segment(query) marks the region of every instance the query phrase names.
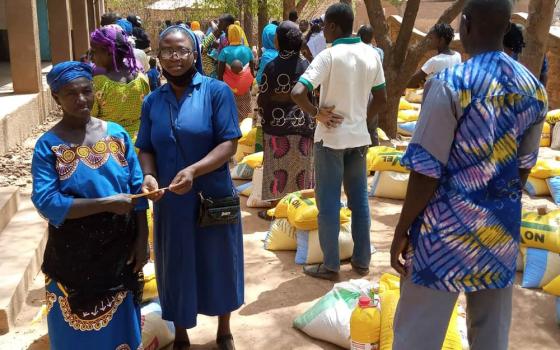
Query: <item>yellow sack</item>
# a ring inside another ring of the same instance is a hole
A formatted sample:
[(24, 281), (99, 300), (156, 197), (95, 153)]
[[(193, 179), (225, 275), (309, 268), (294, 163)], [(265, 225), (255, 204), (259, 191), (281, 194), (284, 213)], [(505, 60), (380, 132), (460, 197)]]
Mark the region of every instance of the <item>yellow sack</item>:
[(415, 103), (422, 103), (423, 97), (423, 89), (407, 89), (405, 94), (405, 98), (408, 102)]
[(543, 291), (550, 294), (560, 297), (560, 275), (559, 275), (550, 282), (543, 287)]
[(251, 118), (245, 118), (240, 124), (240, 129), (243, 137), (244, 136), (245, 136), (249, 134), (249, 133), (253, 128), (252, 122), (253, 122)]
[(531, 169), (531, 176), (542, 179), (546, 179), (551, 177), (560, 176), (560, 161), (549, 159), (538, 159), (535, 166)]
[[(288, 208), (288, 219), (291, 225), (300, 230), (308, 231), (317, 230), (318, 228), (318, 210), (315, 198), (296, 198), (289, 203)], [(341, 225), (349, 222), (351, 217), (351, 212), (347, 207), (342, 207), (340, 211), (340, 221)]]
[(264, 244), (265, 249), (272, 251), (295, 251), (297, 248), (297, 244), (296, 229), (292, 227), (287, 219), (277, 219), (273, 221), (265, 239)]
[(144, 279), (144, 286), (142, 298), (142, 303), (144, 303), (156, 299), (158, 296), (157, 284), (155, 272), (155, 263), (151, 262), (145, 265), (143, 269)]
[(256, 153), (255, 152), (255, 145), (250, 146), (246, 145), (238, 144), (237, 146), (237, 150), (235, 155), (234, 158), (236, 162), (241, 162), (245, 156)]
[(413, 110), (400, 110), (398, 113), (398, 123), (410, 122), (417, 121), (419, 117), (419, 111)]
[[(318, 230), (313, 230), (309, 231), (303, 230), (299, 230), (297, 233), (297, 249), (295, 257), (295, 263), (299, 265), (317, 264), (323, 262), (324, 256), (320, 244)], [(345, 260), (352, 257), (354, 246), (351, 230), (351, 223), (348, 223), (341, 225), (338, 238), (339, 256), (340, 260)]]
[(384, 273), (381, 277), (379, 282), (379, 286), (378, 293), (380, 294), (386, 291), (391, 290), (399, 290), (400, 288), (400, 277), (397, 276), (389, 273)]
[(416, 103), (412, 103), (408, 101), (403, 97), (401, 97), (399, 104), (399, 110), (419, 110), (420, 108), (420, 104)]
[(560, 122), (560, 109), (555, 109), (557, 110), (552, 110), (548, 112), (546, 118), (546, 122), (550, 124), (556, 124), (559, 120)]
[(252, 128), (247, 134), (243, 136), (239, 139), (238, 144), (240, 144), (250, 146), (255, 146), (256, 142), (256, 140), (257, 128)]
[[(396, 310), (400, 296), (400, 289), (390, 289), (380, 294), (381, 312), (381, 335), (380, 350), (391, 350), (394, 336), (394, 331), (393, 326)], [(462, 350), (462, 339), (458, 327), (458, 314), (457, 307), (456, 305), (451, 316), (445, 339), (441, 350)]]
[(383, 146), (373, 146), (368, 149), (368, 152), (366, 156), (366, 160), (367, 168), (370, 171), (374, 171), (372, 170), (374, 162), (374, 161), (378, 156), (380, 153), (393, 152), (397, 152), (395, 148), (391, 147)]
[(403, 152), (395, 150), (393, 151), (385, 152), (381, 152), (375, 155), (371, 160), (371, 167), (368, 169), (371, 171), (392, 171), (404, 173), (409, 173), (409, 170), (402, 166), (400, 162), (403, 155)]
[(274, 215), (268, 215), (273, 216), (276, 218), (288, 218), (288, 207), (291, 201), (295, 199), (303, 198), (301, 190), (297, 192), (295, 192), (288, 194), (278, 202), (277, 206), (274, 209)]
[(547, 183), (546, 180), (541, 179), (531, 176), (529, 176), (529, 177), (524, 188), (530, 196), (548, 196), (550, 195), (550, 191)]
[(377, 132), (379, 140), (385, 141), (389, 141), (390, 140), (388, 136), (386, 134), (381, 128), (377, 128)]
[(549, 123), (545, 122), (544, 121), (542, 133), (541, 134), (540, 147), (550, 147), (551, 145), (551, 126)]
[(560, 210), (555, 210), (543, 215), (539, 215), (538, 213), (534, 212), (523, 211), (522, 215), (521, 230), (521, 246), (546, 250), (556, 253), (560, 253)]
[(241, 164), (246, 164), (252, 168), (255, 169), (261, 167), (262, 167), (263, 159), (263, 152), (258, 152), (245, 156), (243, 159), (240, 163)]
[(410, 174), (391, 171), (383, 171), (379, 172), (376, 172), (372, 183), (372, 187), (370, 192), (370, 196), (374, 196), (380, 198), (385, 198), (399, 200), (404, 200), (405, 198)]

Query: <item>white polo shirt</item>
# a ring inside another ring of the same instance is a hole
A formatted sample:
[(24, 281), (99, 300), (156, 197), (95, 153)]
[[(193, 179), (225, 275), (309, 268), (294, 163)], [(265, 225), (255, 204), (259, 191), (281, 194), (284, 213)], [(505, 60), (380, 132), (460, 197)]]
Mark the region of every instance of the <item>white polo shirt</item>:
[(342, 124), (336, 128), (328, 129), (323, 123), (318, 123), (315, 133), (315, 142), (323, 141), (323, 146), (334, 149), (343, 149), (360, 147), (372, 144), (367, 125), (367, 110), (369, 95), (372, 90), (380, 89), (385, 87), (385, 79), (382, 64), (379, 55), (372, 47), (361, 42), (360, 38), (349, 37), (336, 40), (331, 48), (322, 51), (312, 62), (306, 71), (298, 80), (312, 90), (320, 85), (320, 107), (335, 107), (333, 112), (344, 117)]

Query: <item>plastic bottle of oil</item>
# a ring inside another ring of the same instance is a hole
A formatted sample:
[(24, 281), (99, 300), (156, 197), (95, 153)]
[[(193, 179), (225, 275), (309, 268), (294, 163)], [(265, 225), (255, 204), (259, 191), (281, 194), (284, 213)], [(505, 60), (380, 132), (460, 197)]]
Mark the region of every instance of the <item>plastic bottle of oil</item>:
[(351, 350), (379, 350), (381, 315), (379, 309), (373, 304), (371, 299), (365, 295), (359, 298), (359, 302), (352, 314), (350, 322), (351, 344)]

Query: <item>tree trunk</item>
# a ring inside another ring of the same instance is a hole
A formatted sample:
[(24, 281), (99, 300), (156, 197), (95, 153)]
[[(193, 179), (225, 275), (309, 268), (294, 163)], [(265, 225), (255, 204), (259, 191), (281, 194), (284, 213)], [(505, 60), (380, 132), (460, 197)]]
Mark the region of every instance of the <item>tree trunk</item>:
[(520, 61), (538, 78), (540, 75), (542, 65), (547, 48), (550, 26), (552, 22), (555, 6), (555, 0), (531, 0), (529, 6), (529, 11), (525, 38), (526, 46), (521, 56)]
[(243, 28), (249, 42), (249, 46), (253, 45), (254, 39), (253, 21), (252, 8), (252, 0), (243, 0), (243, 11), (244, 17), (243, 24)]
[(298, 13), (298, 15), (301, 15), (302, 12), (306, 6), (308, 4), (309, 0), (300, 0), (297, 4), (296, 9)]
[(259, 47), (262, 47), (262, 35), (259, 34), (262, 33), (264, 28), (268, 23), (269, 18), (268, 17), (267, 0), (258, 0), (258, 39)]
[[(410, 48), (410, 41), (419, 7), (420, 0), (409, 0), (405, 9), (401, 27), (397, 38), (394, 43), (390, 37), (388, 25), (385, 17), (381, 0), (364, 0), (369, 19), (374, 31), (374, 35), (377, 43), (385, 52), (384, 67), (388, 98), (386, 110), (380, 114), (379, 127), (385, 131), (389, 137), (395, 138), (397, 134), (397, 117), (400, 98), (404, 92), (410, 79), (417, 69), (420, 61), (428, 49), (428, 43), (426, 38)], [(456, 0), (438, 19), (437, 23), (449, 23), (455, 19), (464, 6), (466, 0)]]
[(288, 20), (289, 14), (289, 12), (295, 9), (296, 9), (296, 1), (294, 0), (283, 0), (283, 20)]

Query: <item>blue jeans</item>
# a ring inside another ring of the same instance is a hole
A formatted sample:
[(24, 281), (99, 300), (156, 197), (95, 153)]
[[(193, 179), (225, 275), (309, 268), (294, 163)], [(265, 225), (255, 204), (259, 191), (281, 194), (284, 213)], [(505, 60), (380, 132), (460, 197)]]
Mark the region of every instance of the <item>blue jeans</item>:
[(352, 212), (352, 222), (351, 226), (354, 245), (352, 260), (353, 264), (362, 268), (368, 268), (371, 260), (370, 229), (371, 223), (368, 198), (366, 163), (367, 146), (362, 147), (337, 150), (326, 147), (320, 142), (315, 144), (314, 153), (316, 185), (315, 187), (317, 204), (319, 212), (318, 218), (320, 243), (324, 256), (324, 266), (331, 271), (339, 271), (340, 267), (339, 246), (341, 195), (341, 187), (343, 183), (348, 202), (348, 206)]

